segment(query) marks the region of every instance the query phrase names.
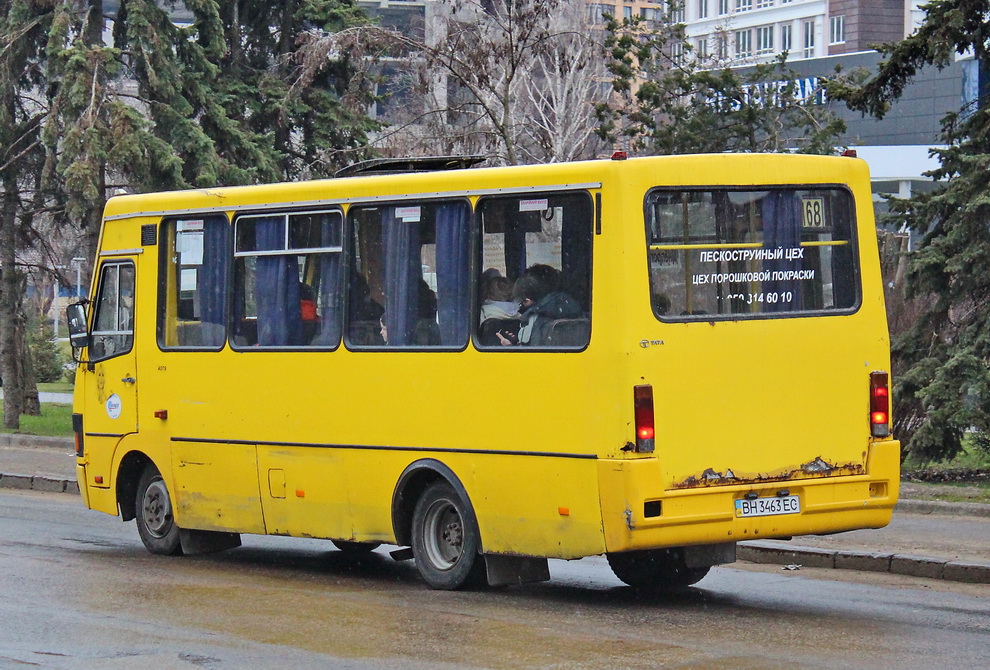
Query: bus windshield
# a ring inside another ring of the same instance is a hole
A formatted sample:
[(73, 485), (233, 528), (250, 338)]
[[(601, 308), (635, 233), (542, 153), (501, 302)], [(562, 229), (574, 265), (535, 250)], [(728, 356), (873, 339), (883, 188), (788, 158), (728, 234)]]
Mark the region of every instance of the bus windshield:
[(655, 189), (647, 195), (646, 210), (652, 302), (655, 315), (662, 320), (698, 320), (754, 318), (841, 311), (847, 313), (855, 310), (859, 301), (857, 260), (854, 241), (854, 216), (852, 198), (845, 188), (776, 188), (759, 190), (719, 189)]

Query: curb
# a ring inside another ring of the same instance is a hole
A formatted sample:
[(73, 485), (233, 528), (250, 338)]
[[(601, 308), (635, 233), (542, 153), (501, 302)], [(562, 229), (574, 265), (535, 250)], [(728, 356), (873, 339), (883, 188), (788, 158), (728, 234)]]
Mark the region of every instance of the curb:
[(906, 499), (900, 499), (897, 504), (895, 510), (904, 512), (918, 514), (990, 517), (990, 504), (976, 503), (953, 503), (949, 502)]
[(769, 541), (747, 541), (737, 544), (737, 559), (754, 563), (792, 565), (809, 567), (868, 571), (978, 584), (990, 584), (990, 562), (979, 562), (959, 560), (947, 560), (911, 555), (880, 552), (862, 552), (824, 549), (799, 546), (785, 546)]
[(36, 475), (6, 474), (0, 473), (0, 488), (6, 488), (49, 492), (79, 494), (79, 489), (77, 481), (73, 479), (65, 479)]
[(74, 451), (75, 447), (74, 439), (65, 437), (49, 437), (18, 433), (0, 433), (0, 446), (24, 446), (54, 448), (63, 448)]

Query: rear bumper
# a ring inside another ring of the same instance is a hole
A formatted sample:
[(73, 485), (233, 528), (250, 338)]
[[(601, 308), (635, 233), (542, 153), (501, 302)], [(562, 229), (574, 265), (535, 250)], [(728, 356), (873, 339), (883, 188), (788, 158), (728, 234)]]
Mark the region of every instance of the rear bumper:
[[(603, 524), (607, 552), (620, 551), (830, 533), (866, 528), (879, 528), (888, 524), (899, 493), (900, 443), (893, 440), (872, 443), (868, 457), (866, 474), (757, 484), (721, 486), (673, 491), (662, 490), (661, 463), (656, 459), (600, 461)], [(800, 497), (801, 513), (738, 519), (735, 514), (735, 501), (751, 491), (763, 496), (774, 496), (784, 489)]]

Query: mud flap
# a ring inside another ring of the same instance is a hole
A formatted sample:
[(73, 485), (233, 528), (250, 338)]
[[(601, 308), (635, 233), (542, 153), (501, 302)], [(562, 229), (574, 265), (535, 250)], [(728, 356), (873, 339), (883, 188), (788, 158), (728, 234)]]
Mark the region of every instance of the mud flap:
[(683, 548), (684, 561), (688, 568), (700, 568), (736, 562), (736, 542), (718, 544), (689, 546)]
[(486, 563), (488, 585), (493, 586), (515, 585), (532, 582), (548, 581), (550, 577), (547, 559), (543, 558), (487, 554), (483, 556)]
[(190, 555), (214, 553), (236, 547), (241, 546), (241, 539), (239, 533), (197, 530), (180, 529), (179, 534), (180, 544), (184, 555)]

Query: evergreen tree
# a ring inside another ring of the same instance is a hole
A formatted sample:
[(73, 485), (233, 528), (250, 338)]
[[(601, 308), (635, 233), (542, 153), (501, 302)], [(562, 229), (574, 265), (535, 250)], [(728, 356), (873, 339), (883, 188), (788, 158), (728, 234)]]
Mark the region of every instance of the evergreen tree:
[(1, 0), (0, 5), (0, 196), (2, 200), (0, 207), (0, 375), (4, 383), (4, 427), (18, 428), (20, 414), (31, 409), (37, 396), (34, 380), (25, 371), (30, 369), (30, 359), (25, 360), (24, 332), (21, 305), (23, 274), (17, 267), (17, 249), (23, 246), (23, 228), (30, 226), (40, 198), (38, 186), (39, 164), (43, 161), (40, 143), (40, 128), (46, 113), (39, 90), (43, 83), (42, 66), (45, 35), (50, 24), (51, 3), (43, 0)]
[[(342, 53), (308, 65), (302, 77), (298, 47), (308, 30), (336, 30), (363, 20), (352, 0), (296, 0), (285, 2), (186, 0), (182, 3), (147, 0), (122, 0), (112, 5), (101, 0), (0, 0), (0, 186), (3, 204), (0, 222), (0, 372), (5, 380), (5, 426), (16, 427), (23, 393), (26, 346), (18, 347), (15, 323), (23, 292), (15, 268), (18, 249), (23, 249), (29, 236), (22, 234), (40, 212), (79, 224), (87, 233), (91, 256), (106, 199), (116, 190), (142, 191), (252, 183), (331, 173), (367, 142), (365, 134), (375, 126), (365, 114), (371, 96), (359, 63)], [(176, 25), (172, 13), (180, 5), (191, 20)]]
[[(907, 224), (923, 236), (911, 258), (907, 278), (908, 293), (924, 308), (914, 325), (894, 340), (894, 432), (905, 442), (906, 452), (921, 462), (951, 458), (961, 451), (964, 433), (974, 428), (977, 445), (990, 446), (990, 216), (990, 107), (984, 89), (975, 105), (948, 113), (943, 120), (944, 149), (934, 150), (941, 166), (927, 174), (937, 181), (934, 191), (891, 203), (895, 220)], [(921, 7), (928, 13), (923, 24), (904, 41), (879, 47), (885, 58), (875, 76), (860, 86), (838, 78), (829, 88), (833, 96), (845, 99), (850, 107), (881, 118), (914, 75), (924, 66), (945, 67), (958, 55), (970, 53), (985, 75), (988, 70), (987, 48), (990, 43), (990, 3), (986, 0), (936, 0)]]
[(807, 153), (833, 153), (839, 137), (845, 132), (845, 123), (823, 105), (823, 91), (802, 91), (798, 85), (799, 76), (786, 66), (786, 53), (769, 63), (756, 64), (743, 72), (705, 54), (696, 54), (685, 38), (684, 25), (671, 20), (672, 5), (668, 5), (663, 19), (647, 24), (640, 19), (608, 20), (606, 44), (611, 53), (610, 69), (614, 94), (611, 101), (599, 107), (600, 136), (613, 143), (627, 144), (634, 150), (651, 154), (704, 153), (735, 151), (762, 152), (797, 151)]

